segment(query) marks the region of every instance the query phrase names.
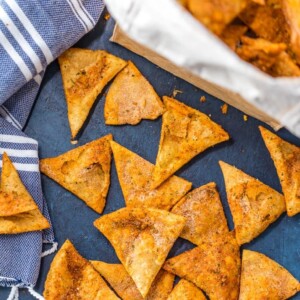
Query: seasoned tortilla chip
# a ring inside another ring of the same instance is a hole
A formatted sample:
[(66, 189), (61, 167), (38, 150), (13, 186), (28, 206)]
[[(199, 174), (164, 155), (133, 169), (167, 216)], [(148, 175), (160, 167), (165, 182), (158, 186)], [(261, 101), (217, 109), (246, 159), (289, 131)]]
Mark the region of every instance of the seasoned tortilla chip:
[(86, 49), (72, 48), (62, 54), (58, 59), (62, 75), (63, 84), (68, 108), (68, 116), (72, 138), (75, 138), (85, 121), (97, 97), (101, 92), (105, 86), (119, 71), (125, 67), (126, 63), (125, 61), (102, 50), (97, 50), (95, 51)]
[(285, 198), (288, 216), (293, 216), (300, 212), (300, 148), (285, 141), (273, 133), (266, 129), (260, 126), (260, 130), (265, 143), (268, 150), (275, 165)]
[(69, 240), (68, 239), (57, 253), (52, 262), (50, 268), (45, 284), (44, 296), (46, 300), (62, 300), (66, 299), (97, 300), (115, 300), (119, 299), (110, 289), (98, 273), (89, 262), (80, 255)]
[(266, 40), (260, 38), (254, 39), (245, 36), (241, 38), (243, 45), (236, 50), (237, 54), (246, 61), (251, 63), (258, 68), (265, 72), (267, 72), (276, 62), (279, 58), (282, 53), (286, 50), (286, 45), (282, 43), (272, 43)]
[(147, 295), (152, 284), (167, 256), (169, 251), (182, 230), (185, 222), (184, 218), (163, 210), (140, 208), (124, 208), (101, 217), (94, 222), (95, 227), (101, 231), (111, 243), (115, 250), (118, 257), (129, 274), (132, 278), (143, 297)]
[(127, 124), (136, 125), (143, 119), (148, 119), (153, 120), (159, 117), (163, 113), (164, 109), (163, 103), (151, 85), (130, 60), (127, 66), (117, 75), (110, 87), (106, 97), (104, 111), (105, 123), (108, 125), (118, 125)]
[(273, 3), (267, 3), (267, 5), (260, 5), (253, 3), (249, 2), (249, 4), (245, 10), (239, 15), (240, 19), (248, 26), (250, 27), (255, 34), (259, 37), (269, 41), (273, 43), (282, 43), (289, 44), (290, 40), (290, 30), (280, 6)]
[(168, 300), (206, 300), (206, 298), (200, 289), (198, 289), (195, 285), (188, 281), (184, 279), (181, 279), (175, 287), (167, 299)]
[(178, 215), (181, 215), (186, 218), (186, 223), (181, 233), (180, 237), (188, 240), (197, 245), (201, 244), (205, 239), (209, 239), (219, 234), (221, 235), (229, 232), (226, 219), (217, 189), (216, 188), (216, 184), (212, 182), (193, 190), (182, 199), (172, 208), (171, 212)]
[(137, 207), (141, 206), (169, 210), (191, 189), (192, 183), (189, 182), (176, 176), (172, 176), (156, 189), (151, 189), (150, 187), (152, 178), (152, 174), (154, 169), (154, 165), (122, 146), (112, 141), (111, 144), (119, 180), (125, 200), (126, 206)]
[(247, 0), (234, 0), (236, 1), (228, 0), (205, 0), (201, 1), (197, 0), (187, 0), (185, 5), (190, 12), (204, 25), (213, 32), (218, 35), (220, 35), (226, 26), (234, 20), (247, 5)]
[(33, 231), (38, 231), (49, 228), (50, 225), (46, 218), (42, 215), (33, 199), (23, 184), (15, 168), (6, 153), (3, 153), (2, 158), (3, 165), (2, 169), (0, 191), (0, 234), (15, 234)]
[(0, 234), (17, 234), (26, 232), (39, 231), (50, 228), (50, 225), (46, 218), (42, 215), (38, 208), (31, 210), (25, 212), (10, 216), (4, 217), (0, 217)]
[(239, 288), (240, 266), (240, 258), (239, 247), (235, 239), (233, 231), (229, 233), (217, 236), (213, 239), (208, 239), (197, 247), (181, 254), (166, 261), (163, 267), (165, 270), (174, 274), (193, 283), (205, 292), (208, 296), (210, 300), (235, 300), (238, 298)]
[(81, 199), (90, 207), (100, 214), (103, 211), (110, 183), (111, 152), (110, 143), (112, 139), (112, 135), (110, 134), (91, 142), (53, 158), (45, 158), (40, 161), (40, 171), (49, 177)]
[(241, 38), (247, 31), (248, 30), (247, 26), (242, 25), (238, 24), (229, 24), (224, 30), (221, 35), (220, 37), (231, 49), (235, 51), (238, 45), (240, 44)]
[(300, 2), (297, 0), (282, 0), (282, 9), (284, 13), (285, 17), (290, 29), (291, 33), (291, 45), (292, 49), (296, 55), (298, 63), (300, 62)]
[(2, 156), (2, 161), (3, 163), (1, 176), (0, 195), (0, 216), (9, 216), (24, 212), (38, 208), (36, 204), (22, 182), (17, 171), (13, 165), (7, 154), (4, 152)]
[(246, 174), (240, 170), (232, 166), (221, 161), (220, 164), (223, 174), (226, 188), (227, 197), (235, 226), (236, 237), (238, 244), (242, 245), (242, 244), (247, 243), (262, 233), (271, 223), (275, 222), (286, 209), (284, 197), (279, 193), (256, 179)]
[(194, 157), (208, 148), (229, 139), (229, 135), (219, 125), (214, 122), (206, 115), (197, 110), (190, 107), (174, 99), (167, 97), (162, 97), (167, 110), (163, 116), (163, 120), (159, 148), (156, 160), (156, 163), (153, 175), (152, 189), (158, 186)]
[(166, 300), (172, 289), (174, 280), (174, 275), (167, 272), (161, 269), (153, 282), (151, 287), (146, 298), (143, 298), (129, 274), (126, 271), (122, 264), (108, 264), (104, 262), (100, 261), (90, 261), (94, 267), (105, 279), (116, 292), (123, 300)]
[(290, 298), (300, 290), (300, 286), (298, 280), (293, 277), (289, 272), (277, 263), (266, 256), (258, 252), (247, 250), (243, 250), (240, 293), (239, 300), (267, 299), (278, 300), (284, 300)]

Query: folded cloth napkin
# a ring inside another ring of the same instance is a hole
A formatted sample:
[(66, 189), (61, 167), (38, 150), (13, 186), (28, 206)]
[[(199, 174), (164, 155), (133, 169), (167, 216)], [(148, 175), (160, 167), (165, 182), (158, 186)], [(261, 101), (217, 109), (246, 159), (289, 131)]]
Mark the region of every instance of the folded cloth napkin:
[[(93, 28), (97, 22), (104, 7), (102, 0), (0, 0), (0, 136), (0, 159), (4, 151), (9, 155), (18, 171), (23, 182), (31, 194), (46, 218), (50, 221), (47, 206), (42, 192), (40, 175), (39, 170), (38, 145), (37, 141), (25, 135), (22, 131), (28, 117), (38, 91), (46, 66)], [(9, 299), (14, 300), (18, 298), (18, 287), (26, 287), (37, 299), (44, 299), (32, 289), (36, 283), (39, 272), (41, 257), (53, 252), (57, 249), (52, 228), (41, 232), (35, 232), (13, 235), (0, 235), (0, 286), (13, 287)], [(53, 247), (42, 253), (43, 243), (51, 243)]]

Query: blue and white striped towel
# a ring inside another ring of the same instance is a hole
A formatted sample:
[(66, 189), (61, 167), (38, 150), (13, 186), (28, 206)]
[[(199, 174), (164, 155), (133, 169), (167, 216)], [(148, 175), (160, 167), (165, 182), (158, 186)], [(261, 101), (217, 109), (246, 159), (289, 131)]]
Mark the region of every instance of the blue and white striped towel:
[[(0, 158), (5, 150), (18, 170), (22, 180), (43, 213), (49, 219), (47, 207), (41, 188), (41, 182), (38, 164), (38, 142), (25, 135), (22, 131), (28, 117), (36, 96), (47, 65), (94, 27), (99, 18), (104, 6), (102, 0), (0, 0), (0, 151)], [(57, 246), (52, 228), (41, 232), (34, 232), (16, 235), (0, 235), (0, 286), (13, 287), (9, 299), (13, 300), (18, 298), (18, 287), (26, 287), (38, 300), (43, 298), (35, 293), (32, 289), (36, 283), (39, 272), (41, 257), (55, 251)], [(50, 251), (42, 252), (43, 243), (49, 243), (53, 245)]]

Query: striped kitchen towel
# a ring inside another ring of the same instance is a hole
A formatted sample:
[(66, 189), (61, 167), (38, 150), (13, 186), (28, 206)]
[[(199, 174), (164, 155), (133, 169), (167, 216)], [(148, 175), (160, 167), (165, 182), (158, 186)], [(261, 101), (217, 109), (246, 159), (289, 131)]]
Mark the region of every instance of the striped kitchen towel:
[[(25, 135), (22, 131), (30, 112), (41, 83), (46, 66), (93, 28), (97, 22), (104, 7), (102, 0), (0, 0), (0, 151), (1, 159), (4, 151), (9, 155), (18, 171), (22, 180), (43, 213), (50, 220), (46, 204), (41, 187), (41, 180), (39, 171), (38, 144), (35, 140)], [(18, 287), (26, 287), (37, 299), (44, 299), (32, 290), (36, 283), (39, 272), (41, 257), (53, 252), (57, 249), (52, 228), (41, 232), (36, 232), (14, 235), (0, 235), (0, 286), (12, 287), (9, 299), (13, 300), (18, 299)], [(51, 243), (50, 248), (43, 253), (43, 243)], [(3, 162), (0, 160), (0, 168)]]

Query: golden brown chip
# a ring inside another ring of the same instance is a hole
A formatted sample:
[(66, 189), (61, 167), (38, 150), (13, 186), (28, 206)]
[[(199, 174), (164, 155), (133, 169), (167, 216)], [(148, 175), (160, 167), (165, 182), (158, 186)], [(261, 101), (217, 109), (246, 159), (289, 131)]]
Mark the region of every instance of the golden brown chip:
[(169, 210), (191, 189), (192, 184), (189, 182), (176, 176), (172, 176), (156, 189), (151, 189), (150, 187), (152, 178), (152, 174), (154, 169), (154, 165), (122, 146), (112, 141), (111, 145), (115, 161), (119, 180), (125, 200), (126, 206), (137, 207), (141, 206)]
[(238, 24), (229, 24), (224, 30), (221, 35), (220, 37), (231, 49), (235, 51), (241, 40), (241, 37), (245, 34), (248, 29), (247, 26), (242, 25)]
[(240, 258), (239, 247), (235, 239), (233, 231), (229, 233), (217, 236), (213, 239), (209, 239), (197, 247), (181, 254), (166, 261), (163, 267), (165, 270), (174, 274), (193, 283), (205, 292), (208, 296), (210, 300), (237, 300), (239, 291), (240, 263)]
[(220, 165), (223, 173), (226, 189), (227, 197), (229, 204), (235, 227), (237, 243), (241, 245), (249, 242), (263, 232), (271, 223), (275, 222), (286, 209), (284, 197), (279, 193), (261, 182), (230, 165), (220, 161)]
[(22, 182), (17, 171), (13, 165), (7, 154), (4, 152), (2, 156), (2, 161), (3, 163), (1, 176), (0, 195), (0, 216), (9, 216), (24, 212), (38, 208), (31, 196)]
[(247, 0), (234, 0), (236, 1), (228, 0), (205, 0), (201, 1), (197, 0), (187, 0), (185, 4), (186, 8), (202, 23), (209, 29), (216, 34), (220, 35), (226, 26), (234, 20), (247, 5)]
[(53, 158), (45, 158), (40, 161), (40, 171), (49, 177), (84, 201), (87, 205), (99, 213), (103, 211), (110, 183), (111, 151), (110, 142), (113, 136), (109, 134), (101, 138), (74, 149)]
[(143, 297), (147, 295), (152, 284), (167, 256), (169, 251), (180, 234), (185, 223), (185, 219), (181, 217), (163, 210), (140, 208), (124, 208), (104, 216), (96, 220), (94, 224), (106, 237), (111, 243), (115, 250), (118, 257), (129, 274), (132, 278)]
[(260, 253), (248, 250), (243, 250), (242, 267), (240, 293), (239, 300), (246, 300), (261, 299), (284, 300), (290, 298), (300, 290), (300, 286), (298, 280), (293, 277), (289, 272), (277, 263), (266, 256)]
[(42, 215), (33, 199), (23, 184), (15, 168), (6, 153), (3, 153), (2, 158), (3, 165), (2, 169), (0, 191), (0, 234), (15, 234), (46, 229), (50, 227), (50, 225), (46, 218)]
[(113, 293), (99, 274), (88, 261), (81, 256), (77, 251), (69, 240), (66, 241), (57, 253), (52, 262), (50, 268), (45, 284), (44, 296), (46, 300), (62, 300), (66, 299), (95, 300), (118, 300), (119, 298)]
[(106, 280), (110, 285), (123, 300), (166, 300), (172, 289), (174, 279), (174, 275), (167, 272), (161, 269), (153, 282), (151, 287), (146, 298), (143, 298), (129, 274), (126, 271), (122, 264), (108, 264), (104, 262), (100, 261), (90, 261), (94, 267)]
[(229, 231), (223, 209), (218, 192), (217, 192), (215, 183), (209, 183), (192, 191), (188, 194), (175, 205), (171, 211), (172, 213), (186, 217), (186, 223), (180, 236), (181, 237), (188, 240), (197, 245), (201, 244), (205, 240), (209, 239), (219, 234), (220, 235), (228, 233)]
[(236, 50), (237, 54), (246, 61), (251, 63), (263, 71), (266, 72), (280, 59), (280, 55), (286, 50), (286, 45), (282, 43), (272, 43), (266, 40), (260, 38), (254, 39), (245, 36), (241, 38), (243, 45)]
[(167, 110), (163, 116), (163, 120), (159, 147), (153, 176), (152, 189), (158, 186), (194, 157), (208, 148), (229, 139), (228, 133), (223, 130), (221, 126), (212, 121), (208, 116), (174, 99), (167, 97), (162, 97)]
[(260, 126), (260, 130), (265, 143), (268, 150), (275, 165), (285, 198), (288, 216), (293, 216), (300, 212), (300, 148), (285, 141), (273, 133), (266, 129)]
[(168, 300), (206, 300), (206, 298), (200, 289), (198, 289), (195, 285), (184, 279), (181, 279), (175, 287), (167, 299)]
[(104, 110), (105, 123), (109, 125), (118, 125), (127, 124), (136, 125), (143, 119), (148, 119), (153, 120), (159, 117), (163, 113), (164, 109), (163, 103), (151, 85), (147, 80), (140, 72), (133, 63), (129, 61), (127, 66), (116, 76), (107, 94)]
[(297, 57), (297, 61), (300, 62), (300, 2), (297, 0), (282, 0), (282, 9), (291, 32), (291, 45), (292, 49), (296, 55)]
[(289, 44), (290, 40), (290, 30), (288, 25), (286, 21), (280, 5), (276, 5), (273, 3), (268, 3), (271, 1), (268, 1), (267, 5), (260, 5), (253, 3), (249, 2), (247, 7), (239, 16), (244, 23), (252, 29), (257, 36), (273, 43), (282, 43)]
[(119, 71), (125, 67), (126, 63), (125, 61), (104, 51), (100, 50), (93, 51), (93, 50), (75, 48), (71, 48), (62, 54), (58, 59), (62, 75), (63, 84), (68, 108), (68, 116), (72, 138), (75, 138), (85, 121), (97, 97), (101, 92), (105, 86)]

